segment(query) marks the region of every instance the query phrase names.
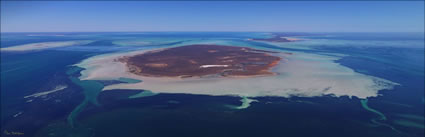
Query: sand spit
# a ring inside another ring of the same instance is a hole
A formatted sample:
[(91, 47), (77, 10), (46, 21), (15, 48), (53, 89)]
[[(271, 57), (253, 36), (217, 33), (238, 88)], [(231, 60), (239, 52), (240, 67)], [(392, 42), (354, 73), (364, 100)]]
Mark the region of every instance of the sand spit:
[(33, 94), (32, 95), (24, 96), (24, 98), (36, 97), (43, 96), (59, 91), (64, 89), (67, 88), (67, 85), (59, 85), (54, 88), (54, 89), (46, 91)]

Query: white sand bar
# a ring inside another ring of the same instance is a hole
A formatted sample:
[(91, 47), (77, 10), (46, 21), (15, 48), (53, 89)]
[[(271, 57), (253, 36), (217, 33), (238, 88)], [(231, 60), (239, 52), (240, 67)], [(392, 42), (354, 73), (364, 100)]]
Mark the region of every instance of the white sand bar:
[(21, 45), (14, 46), (2, 48), (0, 48), (1, 51), (25, 51), (40, 50), (52, 48), (62, 47), (79, 45), (83, 45), (93, 42), (90, 40), (78, 40), (74, 41), (67, 41), (53, 42), (49, 42), (33, 43)]
[(26, 96), (23, 98), (36, 97), (47, 95), (55, 92), (60, 91), (68, 87), (66, 86), (68, 85), (60, 85), (56, 86), (54, 89), (47, 91), (41, 92)]

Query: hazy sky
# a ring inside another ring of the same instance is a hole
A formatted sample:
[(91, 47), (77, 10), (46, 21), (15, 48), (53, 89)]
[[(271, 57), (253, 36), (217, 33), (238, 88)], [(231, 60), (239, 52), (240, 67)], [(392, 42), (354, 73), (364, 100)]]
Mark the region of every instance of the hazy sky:
[(104, 1), (53, 1), (23, 2), (1, 1), (1, 32), (48, 32), (115, 31), (279, 31), (302, 32), (424, 32), (424, 1), (393, 2), (387, 1), (369, 2), (365, 1), (361, 2), (327, 2), (323, 1), (315, 2), (311, 1), (293, 2), (289, 1), (277, 2), (243, 2), (239, 1), (219, 2), (160, 2), (128, 1), (124, 2)]

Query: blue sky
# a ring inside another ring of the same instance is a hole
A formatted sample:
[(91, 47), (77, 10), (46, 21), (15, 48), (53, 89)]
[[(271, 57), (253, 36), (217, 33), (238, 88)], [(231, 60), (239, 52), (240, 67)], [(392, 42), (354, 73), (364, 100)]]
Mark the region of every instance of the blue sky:
[(194, 2), (187, 1), (165, 2), (129, 1), (123, 2), (109, 1), (51, 1), (25, 2), (1, 1), (1, 32), (77, 32), (88, 31), (92, 32), (105, 31), (275, 31), (298, 32), (424, 32), (424, 1), (395, 2), (385, 1), (368, 2), (364, 1), (327, 2), (323, 1), (316, 2), (310, 1), (292, 2), (294, 1), (268, 2), (239, 1), (217, 2), (198, 1)]

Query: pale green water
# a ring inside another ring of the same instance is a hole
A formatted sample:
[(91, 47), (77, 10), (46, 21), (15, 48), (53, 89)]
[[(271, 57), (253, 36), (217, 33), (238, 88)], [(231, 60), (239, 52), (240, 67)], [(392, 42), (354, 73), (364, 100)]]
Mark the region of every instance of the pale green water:
[(137, 98), (144, 97), (153, 96), (158, 94), (160, 93), (154, 93), (150, 91), (146, 90), (144, 91), (139, 93), (128, 97), (131, 98)]
[[(100, 105), (97, 100), (97, 96), (102, 90), (104, 86), (104, 85), (98, 82), (90, 80), (84, 80), (82, 81), (75, 77), (69, 77), (73, 83), (74, 83), (82, 88), (85, 96), (85, 98), (82, 103), (75, 108), (70, 114), (67, 119), (70, 125), (73, 127), (75, 126), (75, 120), (79, 113), (90, 103), (98, 106), (99, 105)], [(72, 72), (79, 72), (73, 69), (66, 72), (70, 72), (66, 74), (72, 74)]]
[[(70, 76), (72, 77), (69, 77), (73, 83), (74, 83), (82, 88), (85, 96), (85, 98), (82, 103), (77, 106), (70, 114), (67, 119), (68, 123), (72, 126), (70, 127), (75, 127), (75, 120), (79, 113), (82, 112), (85, 107), (90, 103), (95, 105), (98, 106), (100, 105), (97, 100), (97, 97), (104, 87), (105, 86), (101, 83), (93, 80), (81, 80), (75, 77)], [(124, 78), (122, 77), (117, 80), (122, 82), (129, 83), (138, 83), (143, 81), (129, 78)], [(80, 71), (84, 69), (77, 67), (73, 67), (69, 69), (68, 69), (66, 73), (66, 74), (71, 75)], [(156, 95), (156, 93), (148, 92), (142, 92), (142, 94), (137, 94), (133, 96), (130, 97), (130, 98), (134, 97), (133, 98)]]
[(367, 110), (374, 113), (379, 115), (378, 121), (379, 120), (387, 120), (386, 116), (382, 113), (376, 110), (371, 108), (367, 105), (368, 101), (366, 98), (365, 100), (361, 100), (362, 107)]
[(66, 71), (67, 76), (68, 75), (71, 75), (84, 69), (77, 67), (72, 67), (70, 68)]
[(423, 116), (418, 115), (406, 114), (395, 114), (395, 116), (396, 116), (409, 119), (423, 121), (425, 120), (425, 117)]
[(407, 127), (420, 128), (424, 129), (425, 127), (424, 122), (425, 118), (424, 116), (408, 114), (395, 114), (395, 116), (402, 118), (404, 119), (397, 119), (392, 122), (394, 123), (403, 126)]
[(380, 121), (386, 121), (387, 119), (385, 115), (377, 110), (374, 109), (369, 107), (367, 103), (368, 103), (368, 99), (363, 99), (365, 100), (360, 100), (361, 102), (362, 107), (368, 111), (372, 112), (379, 115), (379, 117), (377, 118), (373, 118), (371, 119), (372, 123), (373, 123), (379, 126), (384, 126), (390, 128), (394, 131), (398, 133), (402, 134), (401, 132), (396, 129), (392, 126), (391, 125), (379, 122)]
[(118, 79), (119, 81), (127, 83), (138, 83), (143, 81), (135, 79), (121, 77), (121, 78)]
[(400, 119), (402, 120), (394, 120), (393, 123), (403, 126), (407, 127), (420, 128), (424, 129), (425, 128), (424, 123), (420, 123), (408, 120), (404, 120)]
[(245, 109), (249, 107), (250, 107), (252, 102), (258, 102), (258, 100), (247, 98), (249, 97), (242, 97), (242, 99), (240, 100), (242, 104), (240, 106), (230, 105), (225, 105), (228, 107), (234, 109)]

